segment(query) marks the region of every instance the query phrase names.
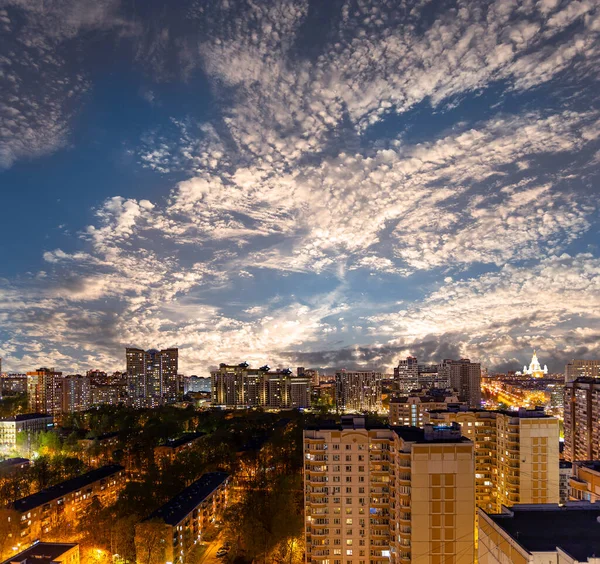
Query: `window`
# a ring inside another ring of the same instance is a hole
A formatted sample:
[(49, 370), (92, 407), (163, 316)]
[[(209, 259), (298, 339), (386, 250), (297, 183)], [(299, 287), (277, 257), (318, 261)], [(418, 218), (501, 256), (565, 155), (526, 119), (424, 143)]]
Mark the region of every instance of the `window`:
[(332, 450), (340, 450), (340, 445), (338, 444), (333, 444), (332, 446)]
[(350, 487), (346, 487), (346, 494), (351, 494), (352, 492), (352, 488)]
[(346, 455), (345, 459), (347, 463), (352, 461), (352, 455)]
[(352, 477), (350, 476), (346, 476), (345, 482), (347, 483), (351, 483), (352, 481)]
[(347, 518), (346, 520), (346, 524), (348, 525), (352, 525), (352, 518)]
[(350, 444), (346, 444), (345, 446), (346, 450), (350, 450), (352, 449), (352, 445)]
[(348, 464), (345, 468), (345, 471), (348, 472), (352, 472), (352, 466), (348, 466)]
[(346, 541), (346, 545), (348, 546), (352, 546), (353, 542), (353, 540), (351, 539), (347, 539)]

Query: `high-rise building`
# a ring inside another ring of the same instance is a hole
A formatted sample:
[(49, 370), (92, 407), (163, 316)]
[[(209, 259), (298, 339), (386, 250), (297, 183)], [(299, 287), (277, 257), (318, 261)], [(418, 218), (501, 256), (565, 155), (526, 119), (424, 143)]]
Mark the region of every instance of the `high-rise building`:
[(536, 351), (534, 350), (532, 358), (529, 366), (524, 365), (522, 375), (528, 376), (532, 378), (541, 378), (545, 377), (548, 373), (548, 369), (546, 365), (542, 368), (540, 363), (539, 363)]
[(410, 426), (423, 427), (424, 421), (425, 413), (432, 410), (442, 410), (447, 409), (451, 406), (457, 406), (462, 405), (466, 407), (466, 404), (459, 402), (454, 390), (446, 390), (435, 389), (431, 390), (423, 390), (415, 392), (408, 396), (395, 397), (390, 400), (389, 409), (389, 425), (406, 425)]
[(140, 405), (152, 406), (175, 400), (177, 395), (178, 348), (170, 348), (161, 350), (151, 349), (147, 351), (135, 348), (126, 348), (126, 358), (129, 394), (134, 405)]
[(324, 564), (382, 564), (408, 562), (419, 564), (441, 563), (471, 564), (474, 560), (475, 513), (473, 443), (461, 435), (459, 426), (434, 427), (430, 425), (423, 428), (367, 425), (363, 417), (343, 416), (341, 425), (324, 425), (304, 430), (304, 469), (306, 562)]
[(460, 400), (466, 402), (470, 407), (477, 408), (481, 407), (481, 367), (480, 363), (474, 363), (467, 359), (454, 360), (446, 359), (440, 365), (440, 373), (449, 381), (449, 386), (457, 390)]
[(565, 366), (565, 383), (569, 383), (581, 377), (600, 378), (600, 360), (592, 360), (574, 359)]
[(478, 507), (492, 513), (500, 511), (502, 505), (511, 506), (517, 503), (559, 503), (559, 421), (545, 414), (543, 410), (493, 411), (478, 409), (446, 409), (427, 412), (424, 421), (439, 425), (457, 423), (461, 425), (463, 435), (475, 442), (475, 477), (476, 499)]
[(342, 370), (337, 372), (335, 376), (336, 390), (336, 410), (343, 412), (348, 411), (352, 412), (381, 411), (382, 407), (382, 374), (378, 372), (368, 371), (350, 371)]
[(0, 395), (8, 393), (11, 394), (20, 394), (27, 393), (27, 374), (0, 374)]
[(600, 379), (582, 377), (566, 384), (564, 398), (564, 456), (567, 461), (600, 460)]
[(28, 408), (31, 413), (46, 413), (55, 416), (59, 415), (62, 411), (62, 372), (57, 372), (53, 369), (45, 368), (41, 368), (36, 371), (27, 372), (27, 381)]
[(289, 369), (271, 371), (267, 365), (254, 370), (246, 362), (235, 365), (229, 365), (222, 363), (217, 370), (211, 371), (212, 405), (233, 408), (263, 407), (269, 409), (308, 408), (311, 404), (311, 379), (307, 376), (293, 376)]
[(419, 364), (417, 357), (410, 356), (405, 359), (400, 360), (397, 367), (394, 368), (394, 386), (397, 391), (406, 393), (414, 390), (428, 388), (447, 388), (449, 384), (447, 374), (440, 370), (440, 365), (434, 363), (426, 364)]
[(75, 375), (65, 376), (61, 381), (62, 393), (62, 410), (65, 414), (89, 410), (92, 404), (92, 399), (91, 380), (89, 376)]

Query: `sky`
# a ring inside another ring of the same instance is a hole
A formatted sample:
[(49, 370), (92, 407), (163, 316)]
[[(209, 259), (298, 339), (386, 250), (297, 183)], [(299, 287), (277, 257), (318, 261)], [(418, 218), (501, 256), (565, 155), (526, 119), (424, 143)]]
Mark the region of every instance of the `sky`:
[(125, 368), (125, 347), (180, 347), (180, 373), (204, 375), (220, 362), (283, 367), (390, 369), (399, 359), (414, 354), (424, 361), (468, 357), (496, 371), (521, 369), (536, 348), (541, 363), (558, 373), (571, 358), (600, 358), (600, 221), (598, 210), (600, 155), (600, 0), (444, 1), (412, 0), (0, 0), (0, 191), (2, 198), (0, 261), (0, 353), (5, 371), (23, 372), (47, 365), (68, 373)]

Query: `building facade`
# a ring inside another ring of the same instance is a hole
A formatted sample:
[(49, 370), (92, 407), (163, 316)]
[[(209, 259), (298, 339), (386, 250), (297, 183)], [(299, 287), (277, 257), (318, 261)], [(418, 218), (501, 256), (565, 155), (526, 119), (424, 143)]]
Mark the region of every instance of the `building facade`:
[(472, 362), (468, 359), (453, 360), (449, 359), (445, 359), (440, 365), (439, 371), (449, 383), (449, 386), (457, 391), (460, 400), (465, 402), (472, 408), (481, 408), (481, 364)]
[(201, 542), (206, 528), (213, 522), (220, 519), (227, 506), (230, 478), (228, 474), (221, 472), (215, 472), (206, 474), (149, 516), (146, 520), (136, 526), (136, 553), (138, 562), (169, 562), (175, 564), (181, 564), (187, 561), (187, 556), (197, 543)]
[(20, 394), (27, 393), (27, 374), (0, 374), (0, 396), (7, 393), (12, 394)]
[(246, 363), (235, 365), (229, 365), (222, 363), (217, 370), (211, 371), (212, 402), (214, 406), (220, 406), (228, 408), (245, 408), (260, 407), (273, 409), (309, 408), (311, 404), (312, 381), (309, 376), (293, 376), (290, 370), (271, 371), (267, 365), (257, 369), (252, 368)]
[(32, 546), (16, 554), (5, 561), (1, 564), (80, 564), (80, 557), (79, 544), (71, 543), (38, 542)]
[(142, 407), (151, 407), (176, 400), (178, 388), (177, 382), (178, 374), (178, 348), (170, 348), (161, 350), (151, 349), (147, 351), (135, 348), (126, 348), (126, 357), (128, 392), (132, 405)]
[(462, 405), (466, 407), (466, 404), (459, 402), (458, 398), (453, 390), (438, 390), (436, 391), (422, 390), (412, 395), (398, 397), (390, 399), (388, 419), (390, 425), (406, 425), (410, 426), (423, 427), (425, 422), (425, 413), (434, 410), (443, 410), (453, 406), (458, 406)]
[(343, 416), (341, 424), (309, 428), (304, 431), (304, 468), (306, 562), (324, 564), (375, 564), (411, 562), (416, 564), (454, 562), (458, 564), (472, 564), (474, 556), (474, 521), (475, 515), (473, 443), (461, 436), (459, 426), (439, 428), (430, 425), (423, 429), (408, 427), (369, 426), (362, 417)]
[(367, 411), (374, 412), (380, 412), (382, 409), (382, 374), (378, 372), (368, 371), (347, 371), (344, 370), (336, 372), (335, 377), (336, 393), (335, 391), (336, 403), (336, 409), (341, 412), (363, 412)]
[(92, 404), (91, 378), (89, 376), (75, 375), (70, 375), (65, 377), (61, 380), (62, 410), (63, 413), (74, 413), (89, 410)]
[(21, 529), (20, 544), (30, 544), (37, 539), (41, 539), (55, 531), (59, 530), (66, 535), (73, 530), (80, 516), (95, 499), (104, 507), (115, 502), (118, 495), (125, 485), (125, 467), (117, 465), (108, 465), (45, 489), (14, 502), (11, 507), (20, 514)]
[(574, 462), (572, 466), (572, 470), (569, 482), (569, 500), (576, 501), (600, 502), (600, 461), (585, 461), (583, 462)]
[(55, 416), (62, 414), (62, 373), (48, 368), (42, 368), (27, 373), (27, 384), (28, 406), (29, 411), (33, 413), (46, 413)]
[(460, 423), (463, 434), (475, 443), (475, 482), (477, 506), (491, 513), (499, 512), (502, 505), (509, 506), (519, 503), (558, 503), (560, 498), (559, 483), (559, 421), (540, 410), (492, 411), (477, 409), (451, 410), (431, 411), (426, 414), (426, 421), (436, 424)]
[(394, 369), (393, 381), (395, 390), (402, 393), (407, 393), (417, 389), (430, 388), (447, 388), (449, 385), (448, 374), (440, 370), (440, 364), (432, 363), (427, 364), (419, 363), (417, 357), (410, 356), (405, 359), (401, 359), (398, 364)]
[(36, 413), (30, 414), (22, 414), (11, 417), (0, 419), (0, 446), (4, 446), (14, 448), (20, 443), (20, 438), (25, 443), (30, 443), (34, 436), (53, 427), (53, 417), (49, 415)]
[(565, 385), (564, 402), (564, 456), (566, 461), (591, 460), (600, 460), (600, 381), (594, 378), (579, 378)]
[(600, 360), (592, 360), (574, 359), (565, 366), (565, 384), (573, 381), (581, 377), (596, 378), (600, 378)]

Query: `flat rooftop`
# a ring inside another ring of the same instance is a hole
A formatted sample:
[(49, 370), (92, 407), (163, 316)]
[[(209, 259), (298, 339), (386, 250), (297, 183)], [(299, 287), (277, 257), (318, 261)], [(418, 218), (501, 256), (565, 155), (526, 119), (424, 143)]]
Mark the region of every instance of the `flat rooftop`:
[(410, 426), (394, 426), (390, 428), (400, 437), (407, 442), (427, 444), (438, 443), (471, 443), (471, 440), (461, 435), (460, 427), (449, 427), (433, 426), (433, 429), (422, 428)]
[(520, 545), (529, 552), (554, 552), (558, 547), (575, 559), (580, 562), (586, 562), (589, 557), (600, 555), (600, 505), (596, 508), (591, 504), (578, 502), (572, 505), (560, 506), (553, 504), (512, 506), (506, 513), (487, 515), (490, 519), (505, 531)]
[(91, 471), (75, 478), (65, 481), (36, 493), (20, 499), (13, 503), (13, 508), (22, 513), (78, 490), (101, 479), (109, 477), (118, 472), (125, 470), (124, 466), (118, 465), (107, 465)]
[(181, 521), (222, 484), (229, 478), (229, 474), (222, 472), (207, 473), (161, 507), (144, 520), (161, 519), (168, 525), (175, 526)]
[(194, 432), (190, 433), (186, 433), (177, 439), (168, 441), (164, 444), (158, 446), (164, 447), (168, 447), (175, 448), (191, 442), (196, 440), (205, 435), (205, 433), (199, 432)]
[(14, 416), (5, 418), (1, 418), (0, 421), (4, 421), (15, 422), (31, 420), (42, 418), (51, 418), (52, 416), (48, 414), (34, 413), (27, 414), (21, 414)]
[(18, 457), (13, 457), (15, 458), (10, 458), (0, 462), (0, 472), (4, 469), (8, 469), (21, 464), (27, 464), (31, 461), (29, 459)]
[(56, 543), (40, 542), (6, 560), (1, 564), (10, 564), (14, 563), (25, 564), (49, 564), (62, 555), (74, 547), (78, 546), (77, 544), (63, 543)]

